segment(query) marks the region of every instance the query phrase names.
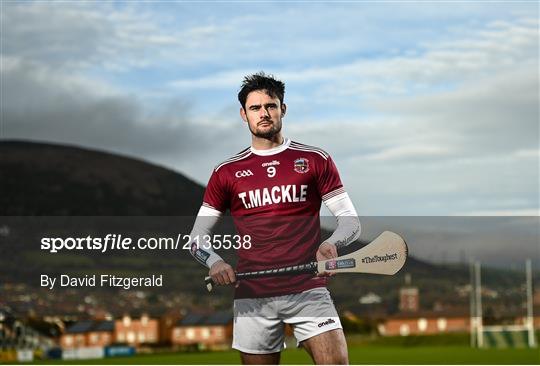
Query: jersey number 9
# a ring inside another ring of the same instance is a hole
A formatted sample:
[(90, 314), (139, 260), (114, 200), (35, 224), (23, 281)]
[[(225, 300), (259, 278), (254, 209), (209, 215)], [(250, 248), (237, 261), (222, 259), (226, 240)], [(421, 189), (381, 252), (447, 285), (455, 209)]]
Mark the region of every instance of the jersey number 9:
[(276, 174), (276, 168), (272, 166), (267, 168), (267, 173), (268, 177), (273, 178)]

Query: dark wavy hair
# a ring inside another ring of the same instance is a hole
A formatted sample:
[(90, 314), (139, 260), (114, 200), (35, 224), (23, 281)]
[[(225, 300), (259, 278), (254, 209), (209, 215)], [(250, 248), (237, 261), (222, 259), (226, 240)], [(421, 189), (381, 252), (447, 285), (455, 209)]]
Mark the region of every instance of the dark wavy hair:
[(238, 95), (238, 99), (243, 108), (245, 109), (245, 105), (248, 94), (254, 91), (263, 90), (270, 96), (273, 98), (278, 98), (283, 105), (285, 90), (285, 85), (282, 81), (275, 79), (273, 75), (267, 75), (262, 71), (251, 75), (245, 76)]

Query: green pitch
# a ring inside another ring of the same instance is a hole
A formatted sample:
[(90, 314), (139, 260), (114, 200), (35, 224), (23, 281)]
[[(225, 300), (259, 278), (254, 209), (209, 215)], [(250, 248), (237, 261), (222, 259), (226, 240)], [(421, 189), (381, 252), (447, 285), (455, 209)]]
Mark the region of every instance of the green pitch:
[[(349, 355), (351, 364), (540, 364), (540, 354), (539, 349), (472, 349), (468, 347), (436, 347), (432, 346), (412, 347), (353, 346), (349, 348)], [(237, 351), (225, 351), (223, 352), (175, 353), (147, 355), (139, 355), (132, 357), (123, 357), (84, 361), (80, 360), (71, 363), (78, 364), (236, 364), (241, 363)], [(282, 353), (281, 364), (312, 364), (311, 360), (305, 351), (297, 349), (289, 349)], [(47, 362), (42, 363), (70, 363), (65, 361)]]

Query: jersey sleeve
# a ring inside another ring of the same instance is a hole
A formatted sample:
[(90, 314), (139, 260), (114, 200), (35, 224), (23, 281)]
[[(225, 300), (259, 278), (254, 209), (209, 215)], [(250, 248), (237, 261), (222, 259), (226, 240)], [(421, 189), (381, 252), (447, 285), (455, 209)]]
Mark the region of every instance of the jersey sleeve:
[(325, 201), (337, 195), (345, 192), (337, 169), (331, 157), (327, 157), (329, 158), (322, 160), (322, 166), (318, 173), (317, 178), (317, 182), (318, 190), (323, 201)]
[(222, 171), (214, 170), (210, 178), (206, 188), (203, 200), (203, 205), (218, 211), (224, 213), (230, 204), (230, 196), (228, 186), (226, 182), (221, 175)]

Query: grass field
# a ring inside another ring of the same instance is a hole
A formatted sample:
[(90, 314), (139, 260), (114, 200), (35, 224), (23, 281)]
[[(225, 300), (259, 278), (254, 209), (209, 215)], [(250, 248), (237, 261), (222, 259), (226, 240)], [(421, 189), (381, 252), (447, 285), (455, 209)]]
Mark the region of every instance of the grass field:
[[(463, 346), (421, 346), (417, 347), (359, 346), (349, 347), (350, 364), (540, 364), (540, 349), (473, 349)], [(79, 360), (71, 362), (65, 361), (43, 361), (38, 363), (47, 364), (67, 364), (71, 363), (76, 364), (238, 364), (240, 360), (237, 351), (225, 351), (223, 352), (171, 353), (147, 355), (138, 355), (134, 357), (123, 357), (94, 360)], [(311, 360), (305, 351), (298, 349), (288, 349), (282, 353), (281, 364), (312, 364)]]

